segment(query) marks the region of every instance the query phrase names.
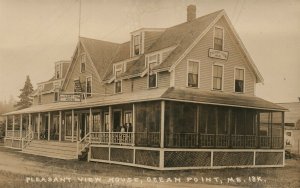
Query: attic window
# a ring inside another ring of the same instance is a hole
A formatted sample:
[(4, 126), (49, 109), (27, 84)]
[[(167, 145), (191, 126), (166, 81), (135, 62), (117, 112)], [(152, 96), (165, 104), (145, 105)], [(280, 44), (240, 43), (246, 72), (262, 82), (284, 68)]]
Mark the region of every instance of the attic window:
[(134, 56), (142, 54), (141, 53), (141, 37), (140, 35), (137, 35), (133, 36), (133, 52)]
[(223, 51), (224, 45), (224, 32), (223, 28), (217, 27), (215, 27), (214, 30), (214, 49), (216, 50)]
[(57, 79), (62, 78), (62, 65), (60, 64), (56, 64), (55, 67), (55, 78)]
[(156, 65), (160, 63), (160, 54), (154, 54), (156, 55), (151, 55), (146, 57), (146, 58), (145, 66), (148, 67), (146, 66), (152, 63), (156, 63), (154, 64)]
[(86, 68), (86, 54), (82, 54), (80, 60), (80, 72), (83, 73), (85, 72)]
[(122, 63), (114, 65), (114, 74), (116, 78), (120, 77), (120, 76), (124, 71), (124, 65), (125, 64)]

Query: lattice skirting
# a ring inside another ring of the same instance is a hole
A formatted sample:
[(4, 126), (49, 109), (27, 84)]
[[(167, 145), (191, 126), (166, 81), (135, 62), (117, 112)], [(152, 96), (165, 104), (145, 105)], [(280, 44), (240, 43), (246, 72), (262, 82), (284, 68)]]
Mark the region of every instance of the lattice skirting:
[(258, 165), (283, 165), (283, 152), (256, 152), (256, 157), (255, 164)]
[(4, 146), (11, 147), (12, 147), (12, 139), (5, 139), (4, 144), (6, 145)]
[(214, 152), (213, 155), (213, 166), (244, 166), (253, 165), (254, 156), (254, 152)]
[(136, 150), (135, 163), (137, 164), (149, 166), (159, 167), (160, 153), (159, 151), (145, 150)]
[(109, 160), (109, 148), (107, 147), (91, 147), (91, 158), (96, 159), (105, 160)]
[(5, 146), (7, 147), (11, 147), (17, 149), (21, 149), (22, 145), (22, 141), (18, 139), (5, 138), (4, 143)]
[(17, 148), (21, 148), (21, 141), (19, 140), (14, 140), (12, 146), (12, 147)]
[(128, 163), (133, 163), (133, 149), (114, 148), (111, 148), (111, 161), (123, 162)]
[(166, 167), (197, 167), (210, 166), (211, 162), (211, 154), (210, 152), (186, 151), (165, 151), (165, 155), (164, 160), (165, 158), (164, 165)]

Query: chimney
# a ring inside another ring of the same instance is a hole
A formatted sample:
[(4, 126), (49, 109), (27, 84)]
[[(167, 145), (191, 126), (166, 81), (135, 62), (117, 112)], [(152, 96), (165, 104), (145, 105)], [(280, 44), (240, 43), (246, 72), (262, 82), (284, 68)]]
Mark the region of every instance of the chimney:
[(196, 17), (196, 5), (189, 5), (187, 8), (187, 22), (189, 22), (195, 19)]

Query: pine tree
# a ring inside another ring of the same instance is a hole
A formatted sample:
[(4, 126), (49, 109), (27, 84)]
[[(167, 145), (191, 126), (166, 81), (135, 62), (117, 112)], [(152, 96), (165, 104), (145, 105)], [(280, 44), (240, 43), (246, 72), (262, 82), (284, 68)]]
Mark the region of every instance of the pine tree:
[(18, 110), (30, 107), (32, 104), (32, 98), (29, 96), (31, 95), (33, 91), (33, 87), (30, 80), (29, 76), (27, 75), (25, 83), (23, 89), (20, 89), (21, 93), (18, 97), (20, 98), (20, 100), (15, 106)]

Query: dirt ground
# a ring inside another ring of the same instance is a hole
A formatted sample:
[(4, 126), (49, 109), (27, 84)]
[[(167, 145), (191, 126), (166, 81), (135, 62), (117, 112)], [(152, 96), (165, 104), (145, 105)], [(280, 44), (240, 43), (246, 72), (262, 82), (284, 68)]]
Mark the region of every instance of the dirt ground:
[(300, 187), (300, 160), (291, 159), (286, 161), (286, 166), (283, 168), (257, 168), (204, 170), (167, 171), (157, 171), (117, 165), (73, 160), (63, 160), (25, 154), (21, 153), (16, 150), (0, 147), (0, 187), (64, 187), (149, 187), (244, 187)]

